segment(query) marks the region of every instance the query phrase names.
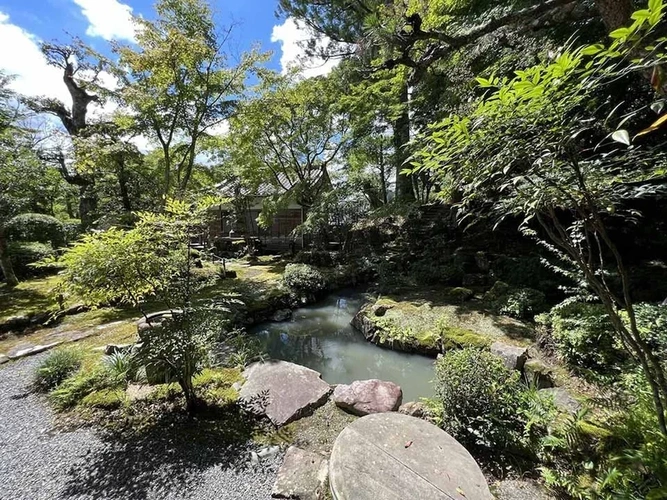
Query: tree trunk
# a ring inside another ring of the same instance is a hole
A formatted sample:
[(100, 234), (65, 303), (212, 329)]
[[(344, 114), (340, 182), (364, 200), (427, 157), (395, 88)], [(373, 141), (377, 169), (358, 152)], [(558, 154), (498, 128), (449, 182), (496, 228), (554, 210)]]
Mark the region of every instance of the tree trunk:
[(92, 227), (94, 223), (96, 215), (98, 199), (95, 190), (94, 182), (90, 182), (80, 186), (79, 214), (81, 221), (81, 226), (84, 231)]
[(20, 284), (16, 276), (10, 259), (7, 242), (4, 234), (4, 230), (0, 225), (0, 267), (4, 275), (7, 286), (12, 288)]
[(608, 31), (612, 31), (620, 27), (627, 25), (634, 10), (632, 0), (595, 0), (595, 4)]
[(411, 178), (401, 173), (408, 156), (406, 147), (410, 140), (409, 96), (406, 82), (401, 90), (400, 102), (403, 106), (403, 110), (399, 118), (395, 121), (393, 133), (394, 151), (396, 170), (396, 200), (400, 202), (405, 201), (413, 201), (415, 198)]
[(125, 169), (125, 162), (122, 156), (118, 160), (118, 181), (122, 204), (125, 211), (129, 214), (132, 212), (132, 205), (127, 184), (128, 184), (128, 175)]

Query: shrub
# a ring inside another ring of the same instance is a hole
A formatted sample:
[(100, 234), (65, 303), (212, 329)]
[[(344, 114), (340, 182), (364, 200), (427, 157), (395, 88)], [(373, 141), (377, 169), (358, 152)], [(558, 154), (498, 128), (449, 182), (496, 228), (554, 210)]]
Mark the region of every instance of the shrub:
[(528, 319), (542, 312), (546, 309), (546, 304), (545, 295), (540, 291), (529, 288), (512, 288), (508, 284), (501, 281), (496, 281), (491, 289), (485, 294), (484, 299), (489, 304), (499, 313), (519, 319)]
[(135, 359), (131, 351), (128, 349), (126, 350), (116, 352), (103, 358), (103, 364), (109, 371), (121, 380), (134, 380), (138, 367)]
[(66, 239), (66, 234), (64, 225), (61, 221), (49, 215), (34, 213), (26, 213), (14, 217), (6, 224), (5, 229), (8, 238), (15, 241), (19, 241), (49, 243), (54, 247), (64, 246)]
[(283, 275), (283, 279), (286, 285), (295, 292), (314, 295), (324, 290), (326, 286), (326, 282), (323, 274), (318, 269), (306, 264), (288, 264)]
[(45, 259), (55, 257), (55, 252), (51, 246), (46, 244), (34, 242), (30, 243), (22, 242), (11, 242), (8, 244), (10, 257), (14, 271), (19, 278), (43, 276), (52, 273), (55, 267), (51, 266), (42, 266), (36, 267), (32, 265)]
[(640, 333), (647, 341), (657, 355), (662, 359), (667, 359), (667, 306), (647, 303), (636, 304), (635, 310), (636, 318)]
[(520, 413), (522, 390), (519, 380), (519, 373), (506, 368), (501, 359), (487, 351), (471, 348), (448, 352), (436, 362), (436, 393), (443, 406), (443, 427), (464, 444), (478, 447), (503, 449), (515, 446), (521, 435), (524, 426)]
[(82, 234), (81, 223), (80, 219), (68, 219), (63, 221), (62, 220), (64, 238), (66, 243), (71, 243), (77, 240)]
[(308, 251), (301, 251), (295, 256), (294, 261), (296, 263), (306, 264), (319, 267), (332, 267), (340, 263), (340, 257), (338, 253), (324, 250), (313, 249)]
[(214, 341), (218, 339), (224, 330), (224, 323), (216, 316), (206, 311), (196, 314), (192, 311), (186, 311), (162, 322), (160, 326), (144, 329), (139, 334), (140, 340), (137, 351), (137, 361), (145, 366), (149, 379), (158, 377), (165, 382), (176, 382), (180, 385), (186, 400), (188, 411), (194, 410), (197, 406), (199, 401), (196, 394), (193, 380), (206, 367), (209, 353)]
[(50, 393), (49, 397), (55, 409), (61, 411), (69, 409), (79, 404), (85, 397), (94, 392), (106, 389), (115, 389), (123, 386), (124, 382), (111, 372), (103, 367), (97, 367), (91, 370), (82, 370), (68, 378), (57, 387), (54, 391)]
[(540, 319), (548, 322), (556, 345), (557, 352), (567, 363), (576, 369), (582, 369), (593, 370), (600, 373), (609, 373), (616, 368), (624, 356), (622, 351), (616, 344), (613, 334), (614, 330), (608, 315), (602, 305), (586, 303), (572, 303), (562, 307), (554, 308), (546, 319)]
[(54, 389), (70, 376), (79, 370), (82, 360), (82, 355), (81, 351), (73, 349), (59, 349), (51, 353), (38, 367), (35, 374), (34, 385), (35, 389), (41, 392), (48, 392)]

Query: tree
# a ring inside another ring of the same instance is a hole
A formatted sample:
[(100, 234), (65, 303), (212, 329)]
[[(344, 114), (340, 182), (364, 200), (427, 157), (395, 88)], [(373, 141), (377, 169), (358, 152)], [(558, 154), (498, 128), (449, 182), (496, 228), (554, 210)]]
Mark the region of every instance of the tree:
[[(42, 44), (41, 49), (49, 65), (59, 68), (63, 71), (63, 81), (72, 99), (72, 106), (68, 108), (61, 100), (41, 97), (35, 99), (23, 98), (24, 102), (35, 111), (53, 115), (59, 118), (64, 128), (72, 139), (85, 136), (89, 125), (87, 117), (90, 103), (100, 103), (100, 97), (90, 92), (89, 87), (96, 87), (102, 68), (93, 66), (89, 61), (89, 51), (76, 39), (72, 45), (49, 43)], [(69, 162), (66, 155), (62, 150), (48, 152), (42, 156), (56, 165), (65, 181), (79, 188), (79, 216), (84, 230), (92, 226), (96, 216), (98, 199), (95, 187), (95, 178), (89, 173), (80, 171)]]
[[(606, 48), (603, 44), (564, 51), (551, 62), (519, 71), (513, 79), (477, 79), (488, 94), (466, 115), (452, 116), (439, 123), (416, 159), (416, 172), (425, 169), (439, 176), (441, 184), (462, 192), (461, 208), (466, 215), (492, 215), (498, 218), (521, 217), (523, 232), (541, 240), (563, 263), (562, 271), (582, 287), (581, 295), (596, 298), (604, 305), (618, 339), (641, 368), (651, 389), (659, 427), (666, 436), (667, 378), (661, 362), (638, 328), (627, 266), (609, 224), (614, 220), (631, 221), (639, 215), (626, 207), (626, 200), (631, 196), (649, 192), (666, 183), (664, 142), (646, 139), (662, 121), (641, 131), (648, 118), (648, 106), (639, 99), (629, 103), (625, 98), (629, 87), (646, 68), (657, 68), (664, 64), (664, 39), (656, 34), (663, 15), (662, 0), (652, 0), (648, 8), (633, 14), (633, 25), (611, 33), (614, 42)], [(635, 138), (621, 125), (638, 129)], [(620, 93), (620, 100), (608, 99)]]
[(211, 134), (236, 112), (239, 97), (244, 93), (246, 79), (264, 57), (255, 51), (241, 55), (238, 63), (234, 66), (229, 48), (233, 27), (221, 30), (216, 27), (209, 7), (204, 0), (161, 0), (156, 7), (159, 18), (154, 21), (135, 17), (138, 28), (136, 46), (116, 46), (114, 50), (120, 56), (117, 64), (107, 60), (106, 65), (121, 82), (120, 88), (110, 93), (128, 113), (126, 119), (135, 121), (135, 127), (159, 143), (162, 150), (162, 194), (164, 198), (170, 195), (173, 187), (180, 197), (186, 192), (190, 184), (202, 140)]
[[(340, 89), (335, 79), (319, 77), (296, 82), (290, 78), (270, 75), (263, 80), (256, 97), (242, 104), (238, 115), (231, 120), (231, 128), (226, 144), (241, 177), (245, 179), (254, 179), (255, 184), (266, 183), (273, 186), (280, 195), (274, 202), (280, 204), (292, 197), (300, 204), (307, 208), (313, 205), (321, 194), (330, 184), (330, 168), (339, 160), (342, 149), (348, 138), (349, 123), (339, 104)], [(267, 206), (267, 215), (271, 212)]]
[(26, 211), (33, 211), (40, 208), (40, 204), (46, 197), (45, 191), (50, 188), (46, 165), (37, 158), (35, 151), (38, 140), (33, 132), (26, 125), (26, 110), (20, 104), (17, 95), (8, 88), (12, 78), (0, 73), (0, 266), (8, 286), (15, 287), (19, 282), (11, 264), (5, 227), (12, 217)]
[(148, 299), (164, 304), (171, 312), (172, 318), (160, 325), (155, 325), (140, 334), (141, 340), (138, 356), (143, 363), (165, 375), (165, 379), (174, 380), (182, 386), (189, 410), (195, 410), (197, 398), (192, 386), (192, 379), (202, 368), (211, 343), (221, 332), (211, 326), (211, 319), (202, 319), (201, 311), (194, 307), (192, 301), (194, 293), (207, 283), (194, 279), (192, 271), (191, 238), (201, 233), (207, 212), (213, 201), (203, 200), (197, 207), (182, 201), (167, 200), (164, 214), (140, 213), (135, 227), (130, 230), (111, 228), (105, 231), (86, 235), (64, 253), (59, 262), (64, 266), (60, 292), (96, 306), (112, 302), (128, 304), (140, 310), (146, 318), (145, 304)]

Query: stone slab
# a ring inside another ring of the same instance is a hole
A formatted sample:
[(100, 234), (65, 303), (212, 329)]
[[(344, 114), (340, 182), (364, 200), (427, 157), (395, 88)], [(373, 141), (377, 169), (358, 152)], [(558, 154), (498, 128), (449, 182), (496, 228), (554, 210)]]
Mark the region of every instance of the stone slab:
[(14, 350), (9, 352), (8, 355), (10, 359), (16, 359), (37, 354), (53, 348), (62, 344), (62, 341), (59, 341), (44, 345), (38, 345), (22, 348), (24, 349)]
[(254, 413), (267, 416), (277, 426), (282, 426), (310, 414), (313, 410), (326, 403), (332, 387), (321, 379), (321, 374), (311, 369), (290, 362), (271, 360), (252, 364), (242, 373), (246, 380), (240, 391), (240, 399)]
[(277, 479), (274, 485), (272, 493), (272, 498), (299, 500), (321, 500), (325, 498), (325, 491), (328, 474), (328, 461), (321, 455), (292, 446), (287, 451), (282, 466), (278, 472)]
[(382, 413), (365, 416), (351, 424), (341, 432), (334, 445), (329, 464), (329, 477), (332, 495), (335, 500), (462, 500), (489, 500), (493, 499), (481, 470), (469, 452), (451, 436), (437, 427), (423, 420), (398, 413)]
[(0, 365), (4, 364), (10, 361), (10, 358), (7, 356), (3, 354), (0, 354)]
[(519, 347), (499, 342), (495, 342), (491, 345), (490, 349), (492, 353), (500, 357), (507, 368), (511, 370), (523, 370), (524, 365), (528, 358), (528, 349), (525, 347)]
[(398, 385), (392, 382), (371, 379), (371, 380), (356, 381), (349, 385), (341, 384), (336, 387), (333, 394), (333, 400), (337, 406), (355, 415), (362, 416), (374, 413), (397, 411), (402, 403), (402, 390)]

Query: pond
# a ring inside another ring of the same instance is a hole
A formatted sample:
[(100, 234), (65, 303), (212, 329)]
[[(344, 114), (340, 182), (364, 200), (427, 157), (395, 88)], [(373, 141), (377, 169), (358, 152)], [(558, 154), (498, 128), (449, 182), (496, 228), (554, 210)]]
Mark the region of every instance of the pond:
[(295, 311), (291, 321), (259, 324), (250, 331), (259, 337), (270, 358), (293, 362), (313, 369), (321, 373), (324, 380), (331, 384), (350, 383), (356, 380), (373, 379), (388, 380), (402, 386), (404, 402), (417, 400), (421, 397), (431, 397), (434, 393), (431, 381), (434, 377), (433, 359), (422, 356), (383, 349), (366, 341), (363, 335), (350, 325), (351, 320), (364, 302), (364, 295), (358, 292), (344, 291), (330, 296), (321, 302)]

